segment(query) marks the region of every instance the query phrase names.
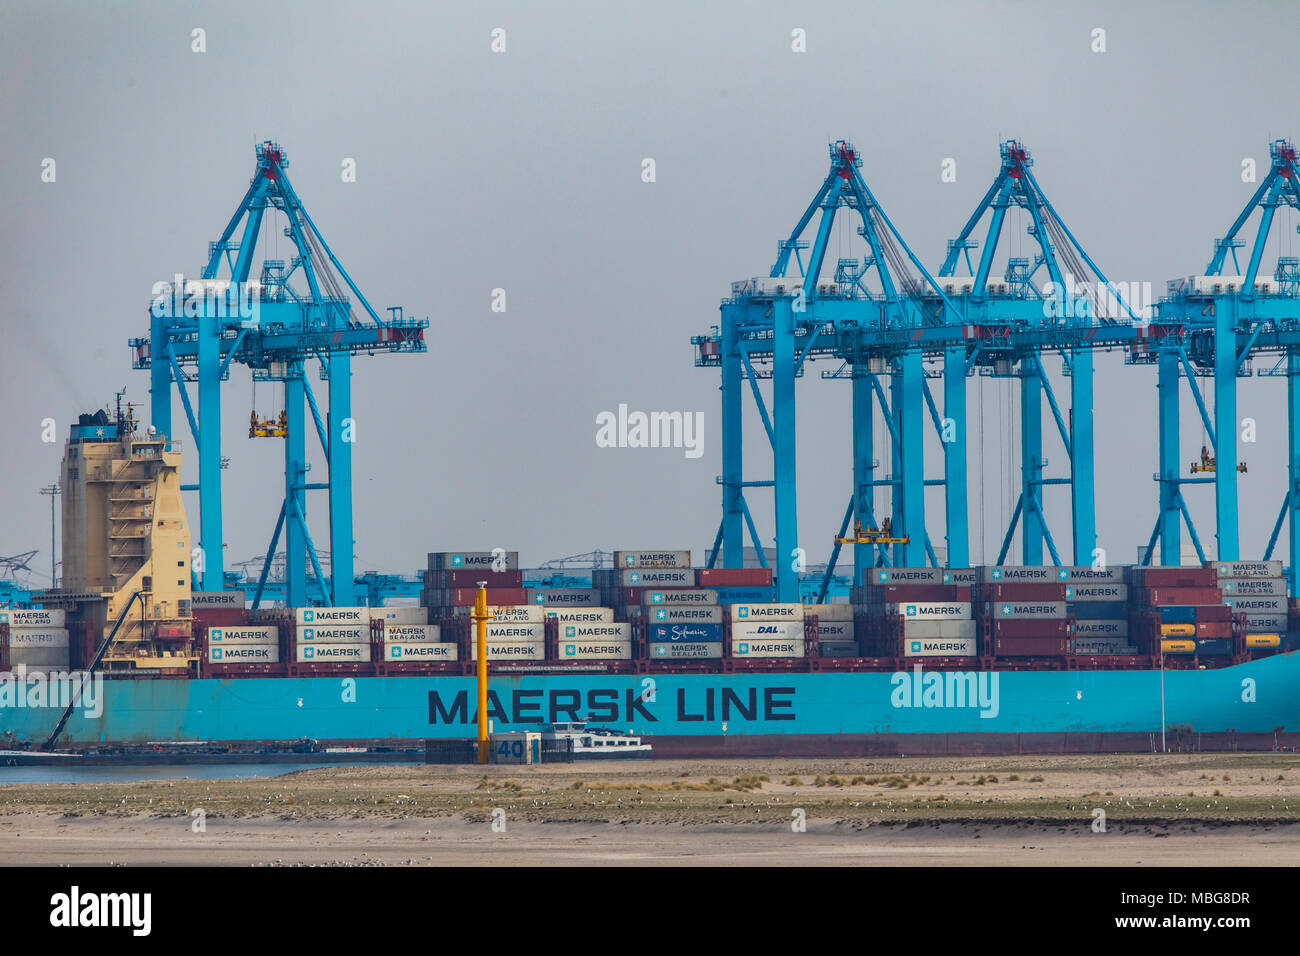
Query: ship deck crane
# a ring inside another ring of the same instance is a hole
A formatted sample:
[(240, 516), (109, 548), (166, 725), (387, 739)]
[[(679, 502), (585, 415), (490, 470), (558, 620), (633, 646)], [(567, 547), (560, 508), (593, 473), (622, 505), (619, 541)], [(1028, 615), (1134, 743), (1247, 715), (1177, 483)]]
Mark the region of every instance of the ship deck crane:
[[(351, 452), (355, 431), (351, 408), (352, 355), (382, 352), (424, 352), (427, 320), (407, 319), (397, 306), (382, 320), (336, 258), (289, 182), (287, 155), (277, 143), (267, 141), (256, 146), (256, 166), (249, 187), (219, 239), (211, 244), (201, 279), (155, 285), (149, 337), (131, 339), (135, 367), (151, 371), (151, 423), (162, 434), (173, 438), (172, 387), (176, 386), (199, 457), (199, 481), (185, 490), (199, 490), (199, 588), (218, 591), (224, 586), (222, 517), (221, 386), (234, 362), (250, 367), (254, 380), (283, 383), (284, 421), (259, 422), (254, 411), (250, 429), (285, 441), (284, 497), (254, 597), (256, 607), (282, 533), (286, 541), (286, 601), (296, 607), (312, 600), (339, 605), (355, 605)], [(307, 524), (307, 491), (329, 491), (330, 548), (335, 559), (328, 589)], [(250, 279), (266, 210), (282, 212), (296, 255), (288, 262), (264, 258), (259, 279)], [(309, 481), (305, 439), (310, 430), (318, 436), (329, 469), (326, 481)], [(308, 382), (307, 369), (315, 361), (328, 384), (329, 404), (324, 417)], [(307, 561), (315, 571), (315, 588), (308, 594)], [(197, 410), (188, 395), (189, 382), (197, 382)]]

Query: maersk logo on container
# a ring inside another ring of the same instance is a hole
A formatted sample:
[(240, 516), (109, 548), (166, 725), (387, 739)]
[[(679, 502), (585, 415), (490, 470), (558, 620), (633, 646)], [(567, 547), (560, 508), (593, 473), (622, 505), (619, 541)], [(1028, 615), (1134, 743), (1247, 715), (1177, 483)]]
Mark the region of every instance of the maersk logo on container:
[(1069, 571), (1064, 568), (1051, 568), (1031, 566), (1021, 567), (996, 567), (989, 570), (988, 577), (992, 582), (1013, 581), (1025, 582), (1055, 580), (1064, 581), (1069, 580)]
[(777, 620), (803, 620), (803, 607), (799, 604), (755, 604), (747, 605), (737, 604), (731, 606), (734, 618), (743, 620), (761, 618)]
[(629, 411), (627, 404), (619, 404), (617, 412), (601, 411), (596, 416), (596, 445), (602, 448), (682, 448), (687, 459), (695, 459), (702, 456), (703, 412)]
[(368, 609), (363, 607), (320, 607), (318, 608), (299, 608), (298, 613), (298, 624), (354, 624), (369, 623)]
[(893, 708), (978, 708), (980, 718), (995, 718), (1000, 710), (999, 687), (999, 674), (995, 672), (925, 672), (919, 663), (911, 672), (901, 671), (891, 675), (892, 692), (890, 700)]

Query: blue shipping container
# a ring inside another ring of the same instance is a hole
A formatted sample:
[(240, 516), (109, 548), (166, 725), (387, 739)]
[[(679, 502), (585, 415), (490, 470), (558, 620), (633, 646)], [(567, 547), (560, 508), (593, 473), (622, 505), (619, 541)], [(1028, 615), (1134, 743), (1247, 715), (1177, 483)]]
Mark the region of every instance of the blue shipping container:
[(717, 587), (719, 604), (748, 603), (772, 603), (772, 589), (768, 587)]
[(1166, 606), (1160, 608), (1161, 623), (1170, 624), (1196, 624), (1196, 606), (1190, 605), (1188, 606)]
[(1223, 655), (1232, 653), (1232, 638), (1213, 638), (1211, 639), (1197, 639), (1196, 646), (1198, 655)]
[(1102, 602), (1066, 602), (1067, 613), (1073, 615), (1080, 620), (1124, 620), (1128, 618), (1129, 608), (1127, 601), (1106, 601)]
[(649, 643), (676, 642), (721, 643), (723, 640), (723, 624), (671, 623), (650, 623), (647, 628)]

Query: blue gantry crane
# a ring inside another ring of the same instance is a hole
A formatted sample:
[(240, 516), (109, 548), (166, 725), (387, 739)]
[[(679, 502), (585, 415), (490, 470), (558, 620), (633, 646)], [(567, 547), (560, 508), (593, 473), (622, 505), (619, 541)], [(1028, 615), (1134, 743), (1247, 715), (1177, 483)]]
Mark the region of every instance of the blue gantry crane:
[[(971, 348), (959, 345), (944, 355), (945, 414), (957, 424), (952, 440), (945, 443), (945, 483), (949, 500), (949, 559), (952, 567), (965, 566), (970, 560), (965, 518), (966, 484), (965, 376), (977, 363), (983, 375), (1019, 379), (1020, 492), (996, 562), (1004, 563), (1018, 523), (1021, 531), (1022, 563), (1042, 565), (1044, 542), (1055, 565), (1063, 563), (1042, 509), (1045, 486), (1068, 485), (1071, 495), (1073, 565), (1090, 565), (1097, 559), (1094, 480), (1093, 349), (1115, 347), (1114, 327), (1141, 322), (1120, 290), (1100, 271), (1050, 203), (1032, 172), (1033, 160), (1023, 144), (1011, 139), (1000, 145), (1000, 168), (994, 180), (955, 240), (950, 241), (938, 282), (960, 304), (968, 322), (983, 326), (987, 341), (995, 345), (1004, 331), (1086, 329), (1094, 333), (1083, 347), (1060, 348), (1052, 342), (1020, 348)], [(996, 277), (992, 271), (1009, 210), (1022, 209), (1029, 221), (1025, 229), (1036, 252), (1032, 258), (1008, 255), (1004, 274)], [(1069, 476), (1045, 477), (1041, 418), (1046, 398), (1070, 466)], [(1064, 413), (1044, 368), (1044, 355), (1058, 351), (1070, 382), (1070, 405)], [(990, 222), (977, 264), (970, 255), (979, 246), (972, 236), (986, 214)], [(956, 275), (964, 262), (968, 277)]]
[[(1043, 476), (1041, 448), (1042, 352), (1060, 351), (1080, 379), (1074, 397), (1076, 425), (1071, 436), (1049, 386), (1047, 396), (1068, 447), (1079, 446), (1072, 474), (1076, 503), (1076, 559), (1094, 543), (1091, 463), (1091, 350), (1130, 346), (1139, 331), (1133, 322), (1110, 318), (1098, 305), (1103, 285), (1133, 318), (1132, 312), (1071, 235), (1029, 172), (1029, 154), (1017, 143), (1004, 144), (1002, 169), (951, 249), (938, 280), (929, 274), (905, 243), (859, 174), (861, 159), (850, 143), (841, 140), (830, 146), (831, 168), (818, 193), (779, 250), (769, 276), (734, 282), (713, 334), (692, 337), (698, 366), (720, 367), (722, 379), (723, 516), (708, 562), (740, 567), (744, 527), (761, 555), (762, 549), (744, 490), (764, 486), (774, 488), (777, 600), (792, 601), (798, 597), (794, 385), (808, 359), (837, 358), (843, 365), (822, 377), (852, 380), (853, 491), (828, 562), (820, 594), (826, 595), (843, 544), (852, 543), (857, 579), (865, 567), (939, 564), (926, 527), (925, 487), (944, 485), (948, 567), (969, 565), (966, 380), (976, 369), (1020, 377), (1027, 398), (1021, 432), (1027, 466), (1022, 481), (1022, 529), (1028, 559), (1040, 554), (1043, 539), (1060, 561), (1041, 517), (1041, 487), (1059, 480)], [(746, 480), (742, 472), (742, 394), (747, 383), (773, 451), (773, 479)], [(1001, 280), (989, 279), (1006, 212), (1014, 205), (1027, 209), (1040, 253), (1033, 261), (1012, 257)], [(868, 248), (862, 259), (840, 259), (825, 277), (828, 242), (837, 212), (847, 208)], [(924, 441), (927, 416), (944, 446), (944, 478), (925, 478)], [(993, 216), (979, 267), (971, 263), (972, 234), (987, 211)], [(890, 490), (890, 513), (877, 523), (873, 499), (878, 486)], [(944, 378), (942, 415), (926, 378), (938, 373)], [(890, 473), (881, 477), (876, 445), (887, 444)], [(772, 378), (770, 416), (758, 382)], [(801, 238), (820, 209), (821, 217), (812, 243)], [(972, 275), (964, 279), (954, 275), (962, 255)], [(880, 407), (885, 434), (875, 435), (874, 410)], [(1017, 522), (1013, 517), (1000, 558), (1004, 558)], [(1033, 278), (1041, 268), (1048, 278), (1040, 287)], [(941, 373), (926, 369), (943, 362)]]
[[(850, 142), (842, 140), (830, 145), (830, 169), (818, 192), (788, 236), (778, 244), (778, 256), (767, 277), (732, 283), (732, 296), (722, 302), (719, 331), (691, 339), (697, 348), (696, 364), (720, 366), (722, 375), (723, 517), (707, 563), (741, 566), (744, 525), (762, 562), (763, 550), (745, 494), (746, 488), (773, 487), (776, 555), (776, 599), (798, 601), (801, 562), (796, 511), (795, 381), (810, 358), (839, 356), (853, 372), (854, 487), (839, 538), (855, 514), (863, 528), (877, 529), (873, 492), (878, 485), (891, 488), (890, 538), (895, 564), (919, 566), (932, 551), (924, 526), (923, 424), (923, 352), (911, 346), (926, 325), (942, 325), (946, 317), (926, 314), (921, 294), (925, 286), (951, 310), (949, 318), (960, 326), (960, 315), (901, 237), (860, 174), (861, 159)], [(742, 397), (748, 383), (773, 452), (773, 478), (745, 480), (742, 465)], [(833, 277), (821, 277), (835, 220), (845, 209), (870, 249), (863, 259), (838, 261)], [(872, 413), (877, 401), (885, 415), (893, 474), (877, 478)], [(887, 546), (862, 539), (854, 546), (860, 567), (871, 564), (873, 552)], [(757, 382), (771, 378), (771, 415)], [(820, 210), (820, 217), (812, 244), (802, 237)], [(889, 396), (880, 382), (889, 377)], [(799, 274), (787, 276), (793, 264)]]
[[(1206, 557), (1182, 492), (1184, 484), (1214, 484), (1218, 560), (1237, 560), (1240, 556), (1237, 476), (1246, 470), (1238, 455), (1237, 379), (1252, 375), (1252, 356), (1276, 356), (1275, 365), (1254, 371), (1254, 375), (1287, 377), (1288, 438), (1288, 479), (1282, 505), (1264, 555), (1272, 556), (1284, 521), (1289, 525), (1290, 593), (1297, 594), (1297, 568), (1300, 563), (1300, 388), (1300, 270), (1297, 257), (1280, 254), (1270, 276), (1263, 261), (1271, 231), (1281, 209), (1300, 209), (1296, 147), (1284, 139), (1271, 142), (1269, 170), (1223, 238), (1218, 239), (1205, 273), (1171, 280), (1157, 307), (1150, 335), (1132, 348), (1131, 362), (1157, 364), (1159, 432), (1158, 514), (1144, 560), (1151, 563), (1158, 539), (1161, 564), (1178, 564), (1181, 556), (1181, 527), (1185, 523), (1198, 556)], [(1208, 439), (1200, 457), (1185, 476), (1179, 444), (1179, 399), (1181, 380), (1185, 377)], [(1247, 265), (1243, 271), (1237, 250), (1245, 245), (1245, 228), (1257, 209), (1260, 214)], [(1209, 409), (1196, 379), (1212, 380), (1213, 414)], [(1223, 272), (1230, 256), (1234, 274)]]
[[(135, 368), (150, 370), (152, 428), (173, 438), (172, 385), (176, 386), (198, 455), (199, 482), (184, 489), (199, 491), (199, 541), (195, 570), (199, 588), (219, 591), (223, 586), (221, 387), (233, 362), (249, 367), (255, 380), (282, 384), (285, 404), (279, 418), (259, 419), (253, 410), (249, 434), (285, 439), (284, 497), (253, 601), (259, 602), (282, 532), (285, 540), (285, 598), (291, 608), (311, 601), (339, 605), (355, 605), (351, 448), (356, 431), (351, 410), (351, 356), (381, 352), (423, 352), (427, 320), (406, 319), (400, 306), (381, 319), (336, 258), (289, 182), (285, 150), (269, 140), (256, 146), (256, 167), (249, 187), (219, 239), (211, 244), (201, 278), (157, 284), (154, 289), (149, 337), (131, 339)], [(329, 579), (323, 574), (307, 523), (306, 491), (327, 490), (332, 567)], [(250, 278), (267, 209), (282, 212), (294, 254), (289, 260), (263, 258), (259, 278)], [(326, 481), (309, 482), (306, 444), (308, 408), (328, 466)], [(328, 410), (323, 416), (306, 373), (314, 360), (328, 386)], [(307, 561), (314, 568), (314, 593), (307, 593)], [(197, 411), (186, 386), (197, 382)]]

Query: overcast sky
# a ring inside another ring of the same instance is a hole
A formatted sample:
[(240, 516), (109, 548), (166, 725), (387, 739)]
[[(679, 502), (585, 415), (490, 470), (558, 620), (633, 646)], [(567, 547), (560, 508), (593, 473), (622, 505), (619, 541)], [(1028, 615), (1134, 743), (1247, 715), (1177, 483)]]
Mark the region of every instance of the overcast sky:
[[(826, 174), (828, 140), (851, 138), (864, 158), (862, 174), (913, 250), (932, 271), (997, 171), (999, 140), (1018, 136), (1032, 151), (1037, 179), (1094, 260), (1116, 281), (1153, 283), (1199, 271), (1255, 186), (1241, 181), (1243, 158), (1265, 166), (1269, 139), (1295, 135), (1295, 6), (1288, 3), (987, 3), (649, 4), (9, 3), (1, 11), (0, 279), (3, 283), (0, 555), (48, 547), (48, 510), (36, 490), (56, 478), (67, 425), (123, 388), (148, 411), (148, 373), (131, 370), (127, 339), (147, 334), (150, 286), (178, 271), (196, 275), (248, 184), (257, 141), (275, 138), (288, 153), (291, 182), (334, 251), (377, 310), (394, 304), (430, 321), (427, 354), (362, 357), (354, 365), (356, 568), (411, 572), (431, 550), (517, 548), (525, 565), (595, 548), (706, 548), (720, 518), (718, 371), (694, 368), (689, 336), (709, 331), (732, 279), (762, 274)], [(1131, 561), (1156, 517), (1155, 375), (1112, 354), (1097, 359), (1098, 534), (1112, 561)], [(799, 380), (800, 537), (812, 560), (824, 558), (851, 489), (849, 383), (819, 378), (826, 361)], [(224, 392), (226, 566), (264, 553), (282, 497), (282, 442), (245, 437), (252, 390), (247, 369), (234, 368)], [(1241, 482), (1243, 558), (1261, 554), (1285, 488), (1285, 379), (1242, 380), (1239, 411), (1260, 423)], [(983, 406), (983, 479), (972, 478), (972, 548), (993, 560), (1013, 501), (1016, 461), (998, 439), (1011, 427), (1013, 383), (972, 379), (971, 412)], [(704, 412), (704, 451), (597, 448), (596, 416), (623, 403), (633, 410)], [(760, 421), (748, 415), (748, 478), (770, 477)], [(1070, 540), (1066, 491), (1048, 490), (1048, 520), (1063, 552)], [(1206, 547), (1214, 545), (1209, 489), (1188, 489)], [(328, 549), (325, 495), (313, 492), (307, 505), (315, 541)], [(1198, 453), (1203, 433), (1185, 392), (1183, 458)], [(749, 495), (761, 534), (772, 534), (770, 494)], [(1059, 438), (1047, 433), (1048, 473), (1066, 473)], [(942, 542), (941, 489), (929, 498), (931, 537)], [(1294, 215), (1279, 219), (1283, 248), (1300, 249)], [(259, 385), (258, 411), (278, 411), (280, 395)], [(59, 421), (58, 445), (40, 443), (43, 418)], [(507, 311), (491, 312), (492, 289), (506, 289)], [(506, 53), (491, 52), (493, 28), (505, 29)], [(793, 29), (806, 30), (806, 53), (791, 51)], [(43, 159), (55, 159), (56, 182), (41, 182)], [(944, 159), (956, 160), (956, 182), (940, 181)], [(655, 159), (656, 182), (641, 181), (644, 158)], [(205, 30), (206, 53), (192, 52), (194, 28)], [(339, 175), (347, 158), (356, 160), (355, 184)], [(312, 435), (313, 481), (325, 475)], [(1096, 28), (1105, 30), (1105, 52), (1093, 52)], [(928, 474), (943, 473), (932, 442)], [(197, 497), (187, 507), (197, 537)]]

